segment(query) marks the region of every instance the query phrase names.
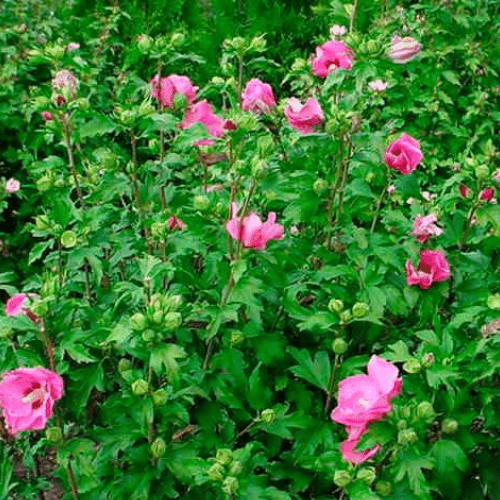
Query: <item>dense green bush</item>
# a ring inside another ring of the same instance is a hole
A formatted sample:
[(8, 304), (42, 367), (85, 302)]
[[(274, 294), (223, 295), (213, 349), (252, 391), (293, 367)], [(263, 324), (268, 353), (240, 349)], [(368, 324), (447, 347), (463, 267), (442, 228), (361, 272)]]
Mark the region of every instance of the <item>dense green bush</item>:
[[(168, 2), (128, 2), (124, 7), (97, 2), (51, 3), (5, 0), (0, 11), (0, 97), (5, 104), (0, 118), (2, 186), (12, 177), (20, 181), (21, 190), (0, 194), (2, 255), (0, 284), (5, 300), (17, 293), (33, 294), (20, 314), (0, 317), (0, 367), (5, 381), (10, 370), (43, 366), (63, 376), (64, 391), (45, 430), (2, 435), (0, 490), (4, 498), (36, 499), (49, 485), (37, 462), (56, 449), (54, 476), (70, 499), (315, 499), (498, 499), (498, 344), (500, 209), (493, 195), (498, 192), (500, 99), (498, 30), (500, 5), (496, 1), (414, 2), (292, 2)], [(364, 373), (373, 354), (397, 365), (403, 389), (370, 424), (357, 450), (381, 447), (370, 461), (353, 466), (340, 453), (347, 431), (331, 419), (341, 379)], [(219, 131), (209, 134), (203, 125), (185, 126), (191, 103), (177, 95), (172, 106), (161, 107), (152, 94), (152, 77), (185, 74), (198, 89), (196, 101), (209, 100), (221, 120), (212, 119)], [(346, 26), (342, 40), (354, 51), (352, 69), (337, 69), (321, 79), (310, 70), (314, 49), (331, 39), (330, 25)], [(421, 249), (444, 252), (452, 276), (427, 288), (407, 285), (408, 259), (416, 267)], [(233, 239), (226, 224), (236, 216), (236, 202), (240, 219), (254, 212), (264, 221), (272, 211), (285, 234), (269, 222), (268, 245)], [(387, 167), (384, 152), (403, 132), (419, 141), (423, 159), (408, 176)], [(242, 110), (241, 94), (252, 77), (271, 83), (278, 106), (261, 114)], [(290, 126), (290, 98), (316, 98), (323, 112), (308, 119), (319, 123), (305, 135)], [(402, 65), (387, 55), (394, 35), (411, 36), (423, 49)], [(411, 233), (417, 216), (435, 215), (439, 229), (431, 240), (419, 243)], [(34, 385), (23, 396), (24, 405), (39, 396)], [(371, 90), (369, 83), (380, 79), (388, 84), (384, 91)], [(23, 479), (14, 475), (17, 462), (29, 472)], [(197, 147), (192, 144), (209, 138), (214, 144)]]

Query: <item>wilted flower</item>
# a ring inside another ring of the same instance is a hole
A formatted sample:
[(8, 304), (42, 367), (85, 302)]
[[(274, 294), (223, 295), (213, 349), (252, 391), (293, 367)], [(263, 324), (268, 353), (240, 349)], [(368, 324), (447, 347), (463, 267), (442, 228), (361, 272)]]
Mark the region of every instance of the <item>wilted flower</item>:
[(168, 219), (167, 223), (168, 229), (172, 231), (172, 230), (176, 228), (180, 230), (184, 229), (184, 222), (174, 216), (172, 216)]
[(428, 240), (432, 236), (438, 236), (442, 233), (442, 229), (434, 224), (437, 220), (437, 217), (432, 214), (424, 217), (417, 215), (414, 221), (414, 226), (413, 231), (410, 235), (416, 236), (417, 241), (422, 243)]

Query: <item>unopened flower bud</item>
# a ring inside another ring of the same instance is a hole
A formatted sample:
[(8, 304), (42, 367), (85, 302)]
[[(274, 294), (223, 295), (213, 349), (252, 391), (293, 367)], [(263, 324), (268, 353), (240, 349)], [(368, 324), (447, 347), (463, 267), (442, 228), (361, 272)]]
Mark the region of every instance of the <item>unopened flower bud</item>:
[(163, 322), (164, 318), (163, 311), (159, 310), (157, 311), (155, 311), (152, 318), (153, 322), (157, 324), (161, 324)]
[(292, 65), (292, 71), (299, 71), (303, 70), (308, 69), (308, 65), (306, 60), (302, 58), (295, 58), (295, 59)]
[(421, 362), (423, 367), (427, 368), (431, 366), (435, 363), (435, 357), (433, 353), (426, 353), (422, 358), (422, 362)]
[(417, 434), (416, 433), (413, 429), (405, 429), (399, 431), (397, 439), (399, 444), (404, 445), (410, 444), (416, 442), (418, 438)]
[(336, 470), (334, 474), (334, 484), (341, 488), (345, 488), (352, 480), (352, 476), (350, 474), (347, 470)]
[(407, 424), (406, 420), (400, 420), (397, 422), (397, 426), (398, 430), (403, 430), (407, 428)]
[(243, 333), (239, 332), (232, 332), (231, 335), (230, 342), (233, 346), (241, 344), (244, 341), (245, 337)]
[(370, 310), (370, 309), (369, 305), (363, 302), (359, 302), (354, 304), (352, 308), (352, 314), (354, 318), (362, 318), (368, 315)]
[(251, 168), (251, 173), (253, 177), (258, 177), (256, 178), (264, 177), (267, 172), (267, 161), (262, 159), (255, 162), (254, 162)]
[(46, 438), (46, 439), (51, 442), (55, 443), (59, 443), (63, 440), (63, 435), (61, 427), (57, 426), (56, 426), (48, 428), (45, 432)]
[(142, 339), (146, 342), (151, 342), (155, 340), (156, 338), (156, 334), (153, 330), (149, 329), (146, 329), (142, 334)]
[(441, 429), (444, 433), (448, 434), (452, 434), (456, 432), (458, 428), (458, 423), (456, 420), (447, 418), (447, 419), (443, 420), (441, 427)]
[(141, 331), (145, 329), (146, 327), (146, 317), (141, 313), (135, 313), (130, 319), (130, 325), (133, 331)]
[(178, 33), (173, 33), (171, 36), (170, 42), (173, 47), (179, 47), (183, 45), (185, 41), (186, 37), (184, 33), (176, 32)]
[(488, 179), (490, 175), (488, 167), (485, 165), (480, 165), (475, 168), (475, 174), (479, 181), (480, 180), (484, 180)]
[(340, 315), (341, 323), (347, 323), (352, 319), (352, 315), (350, 311), (344, 310)]
[(238, 475), (242, 472), (243, 468), (242, 463), (239, 461), (234, 461), (231, 465), (230, 469), (229, 470), (229, 475), (233, 476), (237, 476)]
[(266, 48), (266, 41), (263, 35), (260, 35), (256, 36), (251, 40), (250, 49), (254, 49), (257, 52), (263, 52)]
[(373, 483), (376, 478), (376, 472), (374, 467), (367, 467), (360, 469), (356, 476), (356, 479), (363, 481), (369, 484)]
[(369, 184), (370, 184), (374, 181), (376, 176), (375, 175), (374, 173), (370, 172), (365, 177), (365, 181)]
[(233, 459), (233, 454), (231, 450), (226, 448), (222, 449), (218, 449), (216, 453), (216, 459), (215, 457), (216, 462), (220, 464), (225, 466), (231, 464), (231, 463)]
[(151, 226), (151, 234), (154, 239), (161, 239), (165, 236), (166, 228), (166, 224), (163, 222), (154, 222)]
[(181, 313), (177, 312), (170, 312), (165, 315), (164, 324), (166, 329), (170, 331), (171, 331), (175, 330), (181, 326), (182, 322), (182, 317)]
[(209, 198), (203, 195), (198, 195), (194, 197), (193, 204), (195, 209), (197, 210), (204, 211), (209, 207), (210, 203), (210, 202)]
[(132, 366), (132, 364), (130, 360), (126, 358), (121, 358), (118, 363), (118, 371), (121, 373), (130, 370)]
[(434, 418), (436, 414), (435, 413), (433, 406), (430, 402), (426, 401), (422, 401), (417, 407), (417, 415), (420, 419), (429, 420)]
[(320, 196), (324, 195), (327, 192), (329, 185), (327, 181), (323, 179), (318, 179), (313, 183), (313, 188), (314, 192)]
[(145, 34), (142, 34), (138, 36), (137, 41), (137, 45), (139, 49), (143, 52), (148, 52), (151, 48), (153, 43), (153, 39), (149, 36)]
[(140, 396), (147, 394), (149, 390), (149, 386), (148, 382), (143, 379), (138, 379), (131, 384), (132, 391), (135, 395)]
[(400, 416), (404, 419), (408, 419), (411, 415), (411, 410), (409, 407), (405, 406), (406, 407), (401, 407), (399, 411)]
[(155, 406), (162, 406), (166, 403), (167, 399), (167, 394), (165, 390), (164, 389), (160, 389), (158, 390), (153, 392), (152, 394), (153, 402)]
[(403, 365), (403, 369), (408, 373), (413, 374), (417, 373), (421, 371), (422, 366), (419, 360), (415, 358), (409, 358)]
[(344, 309), (344, 304), (342, 300), (337, 299), (333, 299), (329, 301), (328, 305), (328, 309), (333, 312), (341, 313)]
[(166, 445), (165, 441), (161, 438), (157, 438), (151, 445), (151, 453), (154, 458), (157, 459), (161, 458), (164, 454), (166, 450)]
[(346, 352), (348, 348), (348, 344), (347, 343), (344, 339), (340, 338), (336, 338), (332, 343), (332, 348), (333, 352), (337, 355), (341, 355), (345, 353)]
[(272, 409), (266, 409), (261, 412), (260, 418), (261, 420), (262, 421), (267, 424), (271, 424), (275, 421), (276, 417), (276, 412)]
[(239, 485), (237, 478), (229, 476), (224, 479), (222, 489), (223, 492), (229, 495), (233, 495), (237, 492)]
[(391, 494), (392, 490), (392, 484), (387, 481), (378, 481), (375, 485), (375, 491), (379, 494), (383, 496), (388, 496)]
[(500, 293), (495, 293), (497, 294), (490, 295), (487, 300), (487, 304), (490, 309), (499, 310), (500, 310)]
[(218, 463), (216, 463), (212, 465), (208, 471), (208, 475), (212, 481), (222, 481), (224, 478), (224, 466)]

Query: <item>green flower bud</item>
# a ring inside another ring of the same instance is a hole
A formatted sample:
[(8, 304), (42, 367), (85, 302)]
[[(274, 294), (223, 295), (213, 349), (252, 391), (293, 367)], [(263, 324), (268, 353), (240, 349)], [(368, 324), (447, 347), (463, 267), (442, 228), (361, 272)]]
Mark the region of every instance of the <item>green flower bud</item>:
[(51, 228), (51, 224), (48, 219), (49, 218), (45, 215), (40, 215), (35, 218), (35, 225), (38, 230), (48, 230)]
[(328, 189), (329, 185), (329, 184), (326, 180), (322, 179), (318, 179), (314, 182), (313, 187), (313, 189), (316, 194), (320, 196), (325, 195)]
[(340, 315), (341, 323), (347, 323), (352, 319), (352, 315), (350, 311), (344, 310)]
[(216, 462), (224, 466), (229, 465), (230, 465), (233, 460), (233, 454), (232, 450), (225, 448), (223, 449), (218, 449), (216, 453), (216, 459), (215, 457)]
[(159, 240), (165, 237), (166, 229), (166, 224), (163, 222), (154, 222), (151, 226), (151, 233), (153, 238)]
[(204, 211), (209, 207), (210, 203), (210, 201), (208, 197), (203, 195), (198, 195), (194, 197), (193, 204), (195, 209), (200, 211)]
[(152, 342), (157, 339), (155, 338), (157, 337), (155, 332), (149, 328), (142, 333), (142, 339), (146, 342)]
[(443, 420), (441, 427), (442, 432), (448, 434), (453, 434), (457, 431), (458, 427), (458, 423), (456, 420), (447, 418), (448, 419)]
[(397, 439), (399, 444), (404, 445), (410, 444), (416, 442), (418, 438), (417, 434), (416, 433), (413, 429), (405, 429), (399, 431)]
[(167, 394), (165, 390), (164, 389), (160, 389), (155, 391), (152, 393), (153, 402), (155, 406), (162, 406), (166, 403), (167, 399)]
[(422, 358), (422, 362), (421, 362), (423, 367), (427, 368), (435, 364), (435, 357), (433, 353), (426, 353)]
[(70, 230), (68, 230), (63, 233), (61, 237), (61, 241), (62, 245), (66, 248), (71, 248), (75, 246), (77, 242), (77, 238), (75, 233)]
[(267, 424), (271, 424), (275, 421), (276, 417), (276, 412), (272, 409), (266, 409), (261, 412), (260, 416), (260, 420)]
[(59, 443), (62, 441), (63, 437), (62, 429), (58, 426), (54, 426), (49, 428), (45, 430), (46, 439), (51, 442), (55, 443)]
[(151, 445), (151, 453), (154, 458), (157, 459), (161, 458), (164, 454), (166, 450), (166, 445), (165, 441), (161, 438), (157, 438)]
[(375, 175), (374, 173), (370, 172), (365, 177), (365, 181), (369, 184), (370, 184), (374, 181), (376, 176)]
[(149, 386), (148, 382), (143, 379), (139, 379), (133, 382), (131, 387), (134, 394), (140, 396), (147, 394), (149, 390)]
[(237, 478), (229, 476), (223, 481), (222, 491), (227, 494), (229, 495), (233, 495), (237, 492), (239, 485)]
[(157, 324), (161, 324), (163, 322), (164, 318), (163, 311), (159, 310), (157, 311), (155, 311), (152, 318), (153, 322)]
[(249, 48), (254, 50), (257, 52), (261, 52), (265, 51), (266, 47), (266, 41), (264, 37), (264, 35), (257, 35), (259, 36), (255, 36), (252, 40)]
[(397, 422), (397, 426), (398, 430), (403, 430), (407, 428), (407, 422), (404, 420), (400, 420)]
[(242, 472), (243, 468), (242, 463), (239, 461), (234, 461), (231, 465), (230, 469), (229, 470), (229, 475), (233, 476), (237, 476), (238, 475)]
[(374, 467), (367, 467), (360, 469), (356, 476), (356, 479), (362, 481), (367, 482), (365, 483), (370, 484), (374, 482), (376, 478), (376, 472)]
[(264, 177), (267, 172), (267, 161), (265, 160), (260, 159), (253, 163), (253, 164), (251, 168), (251, 173), (253, 177), (255, 177), (259, 178)]
[(145, 34), (142, 34), (137, 37), (137, 45), (139, 49), (143, 52), (146, 52), (150, 50), (153, 44), (153, 39), (149, 36)]
[(372, 54), (377, 52), (379, 49), (378, 43), (374, 40), (368, 40), (368, 42), (366, 44), (366, 48), (368, 52), (372, 53)]
[(341, 488), (345, 488), (352, 480), (352, 476), (350, 474), (347, 470), (336, 470), (334, 474), (334, 484)]
[(392, 490), (392, 484), (387, 481), (378, 481), (375, 485), (375, 491), (379, 494), (383, 496), (388, 496), (391, 494)]
[(245, 337), (243, 333), (239, 332), (232, 332), (231, 335), (230, 342), (233, 346), (241, 344), (245, 339)]
[(302, 58), (295, 58), (295, 59), (292, 65), (292, 71), (300, 71), (304, 70), (308, 68), (308, 64), (306, 60)]
[(336, 299), (331, 299), (328, 304), (328, 308), (331, 312), (335, 312), (340, 313), (344, 310), (344, 304), (342, 300)]
[(216, 463), (212, 465), (208, 471), (209, 478), (213, 481), (222, 481), (224, 478), (224, 466), (218, 463)]
[(369, 305), (363, 302), (359, 302), (354, 304), (352, 308), (352, 315), (356, 318), (362, 318), (368, 315), (370, 310), (370, 309)]
[(165, 328), (170, 331), (176, 330), (177, 329), (181, 326), (182, 322), (182, 316), (180, 313), (176, 312), (170, 312), (166, 314), (164, 321)]
[(337, 355), (341, 355), (345, 353), (346, 352), (348, 348), (348, 344), (347, 343), (344, 339), (340, 338), (336, 338), (332, 343), (332, 348), (333, 352)]
[(49, 57), (57, 59), (61, 59), (64, 55), (65, 51), (64, 47), (58, 46), (54, 46), (56, 47), (47, 47), (45, 48), (45, 52)]
[(405, 406), (400, 408), (399, 413), (401, 417), (402, 418), (407, 419), (411, 416), (411, 412), (410, 408)]
[(274, 150), (274, 144), (273, 139), (270, 135), (266, 135), (258, 138), (257, 143), (257, 149), (258, 153), (261, 158), (265, 158), (269, 156)]
[(487, 166), (485, 165), (480, 165), (475, 168), (475, 172), (476, 176), (479, 180), (485, 180), (489, 178), (489, 170)]
[(186, 37), (184, 33), (182, 33), (176, 32), (178, 33), (173, 33), (171, 36), (170, 42), (173, 47), (178, 47), (182, 46), (185, 42)]
[[(37, 189), (41, 191), (42, 192), (44, 192), (51, 188), (54, 184), (54, 180), (51, 176), (47, 175), (43, 175), (43, 176), (39, 178), (36, 182)], [(36, 219), (36, 224), (37, 222), (38, 216)]]
[(225, 80), (223, 78), (216, 76), (212, 78), (211, 82), (212, 84), (217, 86), (221, 86), (225, 84)]
[(418, 359), (414, 358), (410, 358), (410, 359), (406, 361), (403, 365), (403, 369), (408, 373), (413, 374), (420, 372), (422, 367), (420, 362)]
[(182, 296), (180, 295), (177, 295), (165, 298), (164, 303), (166, 309), (172, 311), (176, 311), (181, 307), (182, 303)]
[(495, 293), (497, 294), (491, 295), (489, 296), (487, 300), (487, 304), (490, 309), (499, 310), (500, 308), (500, 293)]
[(118, 363), (118, 371), (121, 373), (129, 370), (132, 368), (132, 364), (130, 360), (126, 358), (121, 358)]
[(430, 402), (426, 401), (422, 401), (417, 407), (417, 414), (418, 418), (426, 420), (430, 420), (434, 418), (436, 414), (435, 413), (433, 406)]
[(141, 331), (145, 329), (146, 327), (147, 321), (145, 316), (141, 313), (135, 313), (130, 319), (130, 325), (133, 331)]

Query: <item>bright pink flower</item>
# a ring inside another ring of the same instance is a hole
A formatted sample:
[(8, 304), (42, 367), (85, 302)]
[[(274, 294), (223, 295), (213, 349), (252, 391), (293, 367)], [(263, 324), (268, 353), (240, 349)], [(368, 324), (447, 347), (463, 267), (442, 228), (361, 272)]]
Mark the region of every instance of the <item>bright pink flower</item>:
[(418, 266), (418, 270), (414, 268), (410, 260), (406, 260), (406, 267), (407, 283), (409, 286), (414, 285), (418, 285), (423, 289), (427, 289), (435, 282), (439, 282), (447, 280), (451, 275), (448, 263), (444, 255), (441, 251), (423, 250), (420, 253), (420, 260)]
[(253, 212), (241, 220), (236, 214), (237, 209), (233, 206), (231, 211), (233, 217), (226, 223), (226, 228), (232, 238), (241, 242), (244, 248), (261, 249), (266, 249), (268, 240), (277, 240), (283, 238), (284, 229), (282, 225), (275, 223), (276, 217), (275, 212), (269, 212), (267, 222), (262, 222), (258, 216)]
[(172, 231), (173, 229), (177, 228), (181, 231), (184, 227), (184, 222), (174, 216), (172, 216), (167, 220), (168, 229)]
[(7, 181), (5, 188), (5, 192), (7, 193), (11, 193), (19, 191), (20, 187), (20, 183), (17, 179), (12, 178)]
[[(182, 129), (186, 129), (190, 127), (195, 123), (202, 123), (207, 129), (209, 135), (213, 137), (219, 137), (223, 135), (225, 120), (219, 117), (214, 113), (211, 105), (206, 100), (202, 100), (189, 108), (186, 113), (184, 119), (179, 126)], [(197, 142), (195, 145), (213, 144), (215, 143), (209, 139), (205, 139)]]
[(60, 375), (41, 367), (35, 368), (21, 368), (7, 372), (3, 377), (0, 383), (0, 406), (3, 412), (3, 417), (10, 433), (14, 435), (23, 430), (39, 430), (44, 428), (47, 420), (52, 414), (54, 402), (62, 397), (63, 389), (63, 381)]
[(379, 79), (374, 81), (369, 82), (368, 86), (372, 91), (377, 92), (381, 92), (385, 91), (388, 85), (388, 83)]
[(172, 108), (174, 105), (174, 101), (175, 95), (183, 95), (189, 104), (193, 102), (196, 98), (196, 93), (198, 88), (192, 85), (188, 77), (174, 74), (167, 77), (161, 77), (157, 75), (150, 81), (151, 89), (151, 96), (157, 100), (162, 107)]
[(253, 78), (248, 82), (245, 89), (242, 94), (242, 109), (246, 111), (252, 111), (259, 114), (263, 113), (268, 114), (272, 108), (276, 107), (276, 104), (271, 86), (269, 84), (263, 83), (261, 80)]
[(316, 48), (316, 55), (312, 61), (313, 74), (318, 76), (324, 78), (331, 72), (340, 68), (347, 69), (351, 69), (353, 58), (352, 51), (344, 42), (332, 40)]
[(470, 191), (468, 187), (464, 185), (460, 185), (459, 190), (460, 197), (461, 196), (465, 198), (469, 196)]
[(355, 451), (355, 449), (359, 443), (361, 436), (367, 432), (366, 427), (348, 427), (348, 439), (340, 444), (340, 449), (344, 460), (348, 461), (354, 465), (360, 464), (372, 458), (379, 450), (380, 446), (378, 445), (371, 449), (367, 449), (362, 451)]
[(418, 41), (410, 37), (406, 37), (402, 38), (398, 36), (393, 36), (391, 43), (391, 47), (388, 53), (388, 55), (394, 62), (399, 64), (403, 64), (415, 58), (421, 50), (422, 46)]
[(43, 119), (46, 121), (48, 121), (52, 120), (52, 114), (48, 111), (43, 111), (41, 114)]
[(290, 125), (295, 129), (301, 133), (304, 134), (312, 133), (314, 130), (314, 126), (319, 125), (324, 119), (322, 110), (317, 100), (313, 98), (309, 98), (304, 105), (297, 98), (290, 98), (288, 101), (288, 106), (285, 108), (284, 113), (287, 118)]
[(483, 189), (480, 193), (480, 199), (489, 202), (493, 199), (494, 195), (494, 189), (490, 187)]
[(419, 215), (415, 216), (413, 232), (412, 231), (411, 235), (416, 236), (417, 241), (423, 243), (428, 240), (432, 236), (438, 236), (442, 233), (442, 229), (434, 224), (437, 220), (437, 217), (432, 214), (422, 217)]
[(27, 303), (29, 303), (29, 299), (37, 297), (37, 294), (30, 294), (18, 293), (11, 297), (7, 302), (5, 308), (5, 314), (9, 316), (15, 316), (19, 314), (24, 314), (28, 316), (33, 322), (37, 323), (40, 319), (32, 312), (26, 308)]
[(384, 160), (389, 167), (400, 172), (404, 175), (408, 174), (415, 170), (418, 164), (423, 159), (423, 155), (420, 149), (420, 143), (415, 139), (405, 133), (403, 133), (397, 140), (390, 144), (385, 153)]
[(368, 365), (368, 375), (355, 375), (342, 380), (339, 384), (338, 405), (332, 412), (331, 417), (334, 421), (350, 427), (365, 427), (368, 423), (382, 419), (391, 409), (390, 400), (399, 393), (402, 385), (402, 379), (398, 378), (398, 367), (377, 356), (372, 356)]

